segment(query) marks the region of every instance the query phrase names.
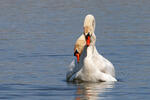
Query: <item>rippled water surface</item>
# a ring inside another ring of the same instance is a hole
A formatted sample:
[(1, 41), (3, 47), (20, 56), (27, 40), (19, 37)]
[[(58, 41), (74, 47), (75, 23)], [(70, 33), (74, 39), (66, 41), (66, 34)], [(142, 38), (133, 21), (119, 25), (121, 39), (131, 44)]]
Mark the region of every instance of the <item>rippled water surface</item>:
[[(0, 71), (0, 99), (29, 100), (148, 100), (150, 97), (150, 46), (150, 0), (1, 0), (0, 3)], [(116, 71), (116, 76), (119, 81), (114, 83), (79, 83), (81, 84), (67, 83), (65, 80), (65, 76), (69, 63), (74, 59), (73, 54), (73, 47), (76, 40), (83, 32), (82, 28), (84, 17), (89, 13), (94, 14), (96, 21), (96, 29), (95, 33), (97, 37), (96, 45), (99, 52), (114, 64)]]

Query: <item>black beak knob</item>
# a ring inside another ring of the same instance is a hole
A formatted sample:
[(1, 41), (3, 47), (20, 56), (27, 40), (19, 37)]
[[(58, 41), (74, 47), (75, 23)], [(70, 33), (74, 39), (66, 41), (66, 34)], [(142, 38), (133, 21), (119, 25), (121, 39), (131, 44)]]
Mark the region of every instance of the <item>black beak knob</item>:
[(78, 52), (78, 54), (80, 53), (76, 50), (74, 53), (74, 57)]
[(86, 36), (86, 40), (88, 37), (89, 35), (90, 37), (90, 33), (89, 32)]

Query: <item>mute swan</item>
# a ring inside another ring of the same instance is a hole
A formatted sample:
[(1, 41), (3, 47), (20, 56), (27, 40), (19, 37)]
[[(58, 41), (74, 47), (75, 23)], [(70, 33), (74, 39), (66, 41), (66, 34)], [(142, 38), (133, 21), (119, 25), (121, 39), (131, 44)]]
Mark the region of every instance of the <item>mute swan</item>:
[(77, 80), (84, 81), (94, 82), (105, 81), (117, 81), (115, 78), (115, 72), (114, 67), (111, 62), (108, 61), (108, 60), (98, 53), (96, 47), (95, 48), (96, 37), (94, 33), (95, 29), (95, 19), (93, 15), (88, 15), (85, 17), (84, 26), (84, 33), (77, 39), (74, 50), (74, 54), (77, 58), (77, 61), (73, 60), (71, 64), (70, 65), (70, 70), (67, 74), (67, 81), (73, 81)]

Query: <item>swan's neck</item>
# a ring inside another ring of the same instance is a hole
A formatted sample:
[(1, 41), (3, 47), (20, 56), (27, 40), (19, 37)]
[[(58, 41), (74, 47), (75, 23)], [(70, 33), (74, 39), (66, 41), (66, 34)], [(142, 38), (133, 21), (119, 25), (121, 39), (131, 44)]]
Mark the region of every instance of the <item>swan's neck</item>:
[(94, 49), (95, 45), (89, 45), (91, 46), (87, 47), (87, 57), (91, 57), (93, 55), (94, 51)]
[(91, 41), (90, 46), (95, 46), (96, 40), (96, 34), (95, 36), (94, 31), (91, 37)]
[(80, 57), (80, 61), (79, 66), (83, 66), (84, 65), (84, 61), (87, 57), (88, 59), (92, 57), (94, 53), (96, 46), (95, 48), (96, 37), (94, 33), (93, 33), (91, 37), (91, 42), (89, 46), (87, 46), (89, 47), (85, 46)]
[(95, 46), (91, 45), (87, 47), (86, 45), (85, 50), (84, 54), (85, 54), (82, 62), (83, 74), (85, 71), (86, 76), (87, 75), (93, 72), (94, 73), (96, 69), (97, 71), (96, 67), (93, 67), (93, 56), (95, 48)]
[(94, 33), (93, 33), (91, 37), (91, 42), (89, 46), (87, 48), (87, 56), (92, 56), (94, 52), (95, 45), (96, 41), (96, 37)]
[(93, 55), (95, 48), (96, 37), (94, 33), (93, 33), (91, 37), (91, 42), (89, 46), (88, 47), (86, 46), (84, 47), (81, 57), (82, 61), (85, 57), (89, 57)]

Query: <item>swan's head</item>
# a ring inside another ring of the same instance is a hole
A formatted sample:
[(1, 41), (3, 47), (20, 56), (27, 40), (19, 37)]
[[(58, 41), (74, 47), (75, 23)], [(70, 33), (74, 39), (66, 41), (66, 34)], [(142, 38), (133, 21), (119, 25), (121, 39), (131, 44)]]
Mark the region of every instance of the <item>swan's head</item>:
[(95, 29), (95, 19), (93, 15), (90, 14), (86, 16), (84, 22), (84, 35), (86, 39), (86, 45), (89, 46), (91, 42), (95, 41), (91, 39), (93, 38), (91, 38), (94, 33)]
[(85, 35), (81, 35), (77, 40), (74, 47), (74, 56), (78, 57), (77, 58), (77, 62), (79, 63), (80, 57), (84, 48), (85, 44), (86, 46), (86, 42), (84, 36)]

